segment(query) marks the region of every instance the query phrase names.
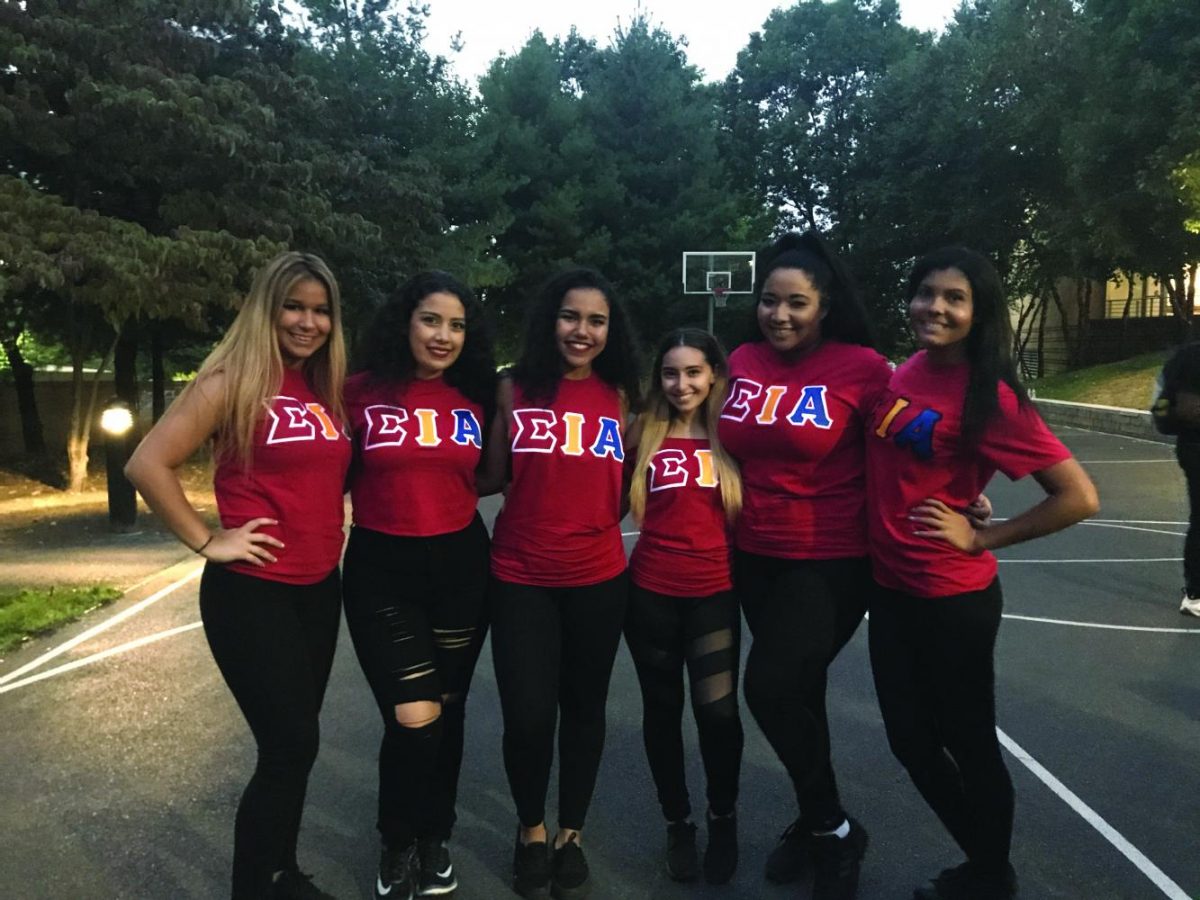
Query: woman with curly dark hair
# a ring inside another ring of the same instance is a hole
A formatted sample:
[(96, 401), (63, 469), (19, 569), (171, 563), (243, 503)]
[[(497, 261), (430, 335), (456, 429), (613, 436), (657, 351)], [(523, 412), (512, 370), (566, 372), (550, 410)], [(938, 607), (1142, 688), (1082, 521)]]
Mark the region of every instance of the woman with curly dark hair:
[[(488, 447), (490, 489), (509, 484), (493, 533), (491, 614), (493, 655), (504, 720), (503, 758), (519, 819), (513, 865), (513, 888), (523, 897), (581, 898), (590, 891), (590, 876), (579, 841), (603, 749), (608, 686), (624, 620), (627, 597), (626, 565), (620, 530), (625, 419), (638, 398), (637, 355), (629, 323), (611, 285), (596, 271), (574, 268), (547, 281), (531, 307), (520, 360), (498, 391), (498, 412)], [(559, 824), (551, 855), (545, 821), (545, 804), (559, 714)]]
[(481, 304), (467, 287), (445, 272), (426, 272), (412, 277), (378, 311), (367, 340), (364, 369), (346, 381), (346, 403), (356, 451), (350, 481), (355, 519), (344, 561), (344, 609), (359, 661), (375, 696), (385, 726), (379, 758), (378, 826), (383, 845), (375, 896), (389, 899), (448, 894), (458, 886), (446, 847), (455, 819), (455, 801), (463, 748), (465, 698), (486, 631), (485, 595), (489, 553), (487, 532), (477, 512), (476, 476), (495, 393), (495, 369), (490, 336)]
[(867, 832), (842, 808), (831, 761), (826, 699), (827, 669), (862, 621), (870, 593), (866, 535), (865, 423), (891, 372), (885, 359), (875, 351), (866, 311), (843, 264), (820, 236), (811, 232), (781, 236), (760, 258), (755, 315), (759, 338), (736, 349), (730, 356), (730, 393), (720, 416), (719, 440), (742, 467), (744, 503), (735, 531), (734, 584), (753, 638), (744, 677), (746, 704), (786, 770), (801, 813), (767, 860), (766, 877), (775, 882), (793, 881), (812, 864), (814, 900), (849, 900), (855, 896)]

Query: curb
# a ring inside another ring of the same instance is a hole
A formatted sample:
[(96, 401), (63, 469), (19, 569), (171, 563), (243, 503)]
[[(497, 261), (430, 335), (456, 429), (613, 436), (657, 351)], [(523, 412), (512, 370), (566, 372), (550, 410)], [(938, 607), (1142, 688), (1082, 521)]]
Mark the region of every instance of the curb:
[(1156, 430), (1149, 412), (1133, 409), (1038, 398), (1033, 398), (1034, 403), (1046, 422), (1052, 426), (1067, 426), (1173, 445), (1175, 437), (1161, 434)]

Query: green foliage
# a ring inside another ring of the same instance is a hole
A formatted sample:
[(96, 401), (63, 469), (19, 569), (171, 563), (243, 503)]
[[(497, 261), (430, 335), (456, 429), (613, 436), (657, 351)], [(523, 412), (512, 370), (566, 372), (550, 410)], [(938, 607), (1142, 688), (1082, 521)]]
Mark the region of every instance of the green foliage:
[(122, 593), (108, 585), (78, 588), (20, 589), (0, 592), (0, 653), (8, 652), (33, 636), (45, 634), (63, 625), (76, 620), (92, 610), (105, 605), (120, 597)]
[(1039, 398), (1052, 399), (1144, 410), (1149, 409), (1156, 380), (1168, 355), (1164, 352), (1154, 352), (1132, 357), (1122, 361), (1094, 366), (1043, 378), (1029, 383)]

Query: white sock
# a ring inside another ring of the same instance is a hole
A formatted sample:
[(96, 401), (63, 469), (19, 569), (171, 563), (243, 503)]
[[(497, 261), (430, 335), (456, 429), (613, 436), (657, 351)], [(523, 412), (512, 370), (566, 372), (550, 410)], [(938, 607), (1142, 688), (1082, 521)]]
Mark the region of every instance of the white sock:
[(813, 832), (814, 836), (821, 837), (826, 837), (835, 836), (840, 839), (846, 838), (850, 831), (850, 824), (847, 818), (837, 828), (830, 831)]

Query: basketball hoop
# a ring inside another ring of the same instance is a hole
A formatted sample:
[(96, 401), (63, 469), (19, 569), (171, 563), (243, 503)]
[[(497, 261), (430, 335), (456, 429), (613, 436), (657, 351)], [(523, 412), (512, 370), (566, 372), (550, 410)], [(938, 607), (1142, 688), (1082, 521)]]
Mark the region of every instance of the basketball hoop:
[(727, 303), (728, 287), (718, 285), (713, 287), (712, 292), (715, 308), (725, 308)]

